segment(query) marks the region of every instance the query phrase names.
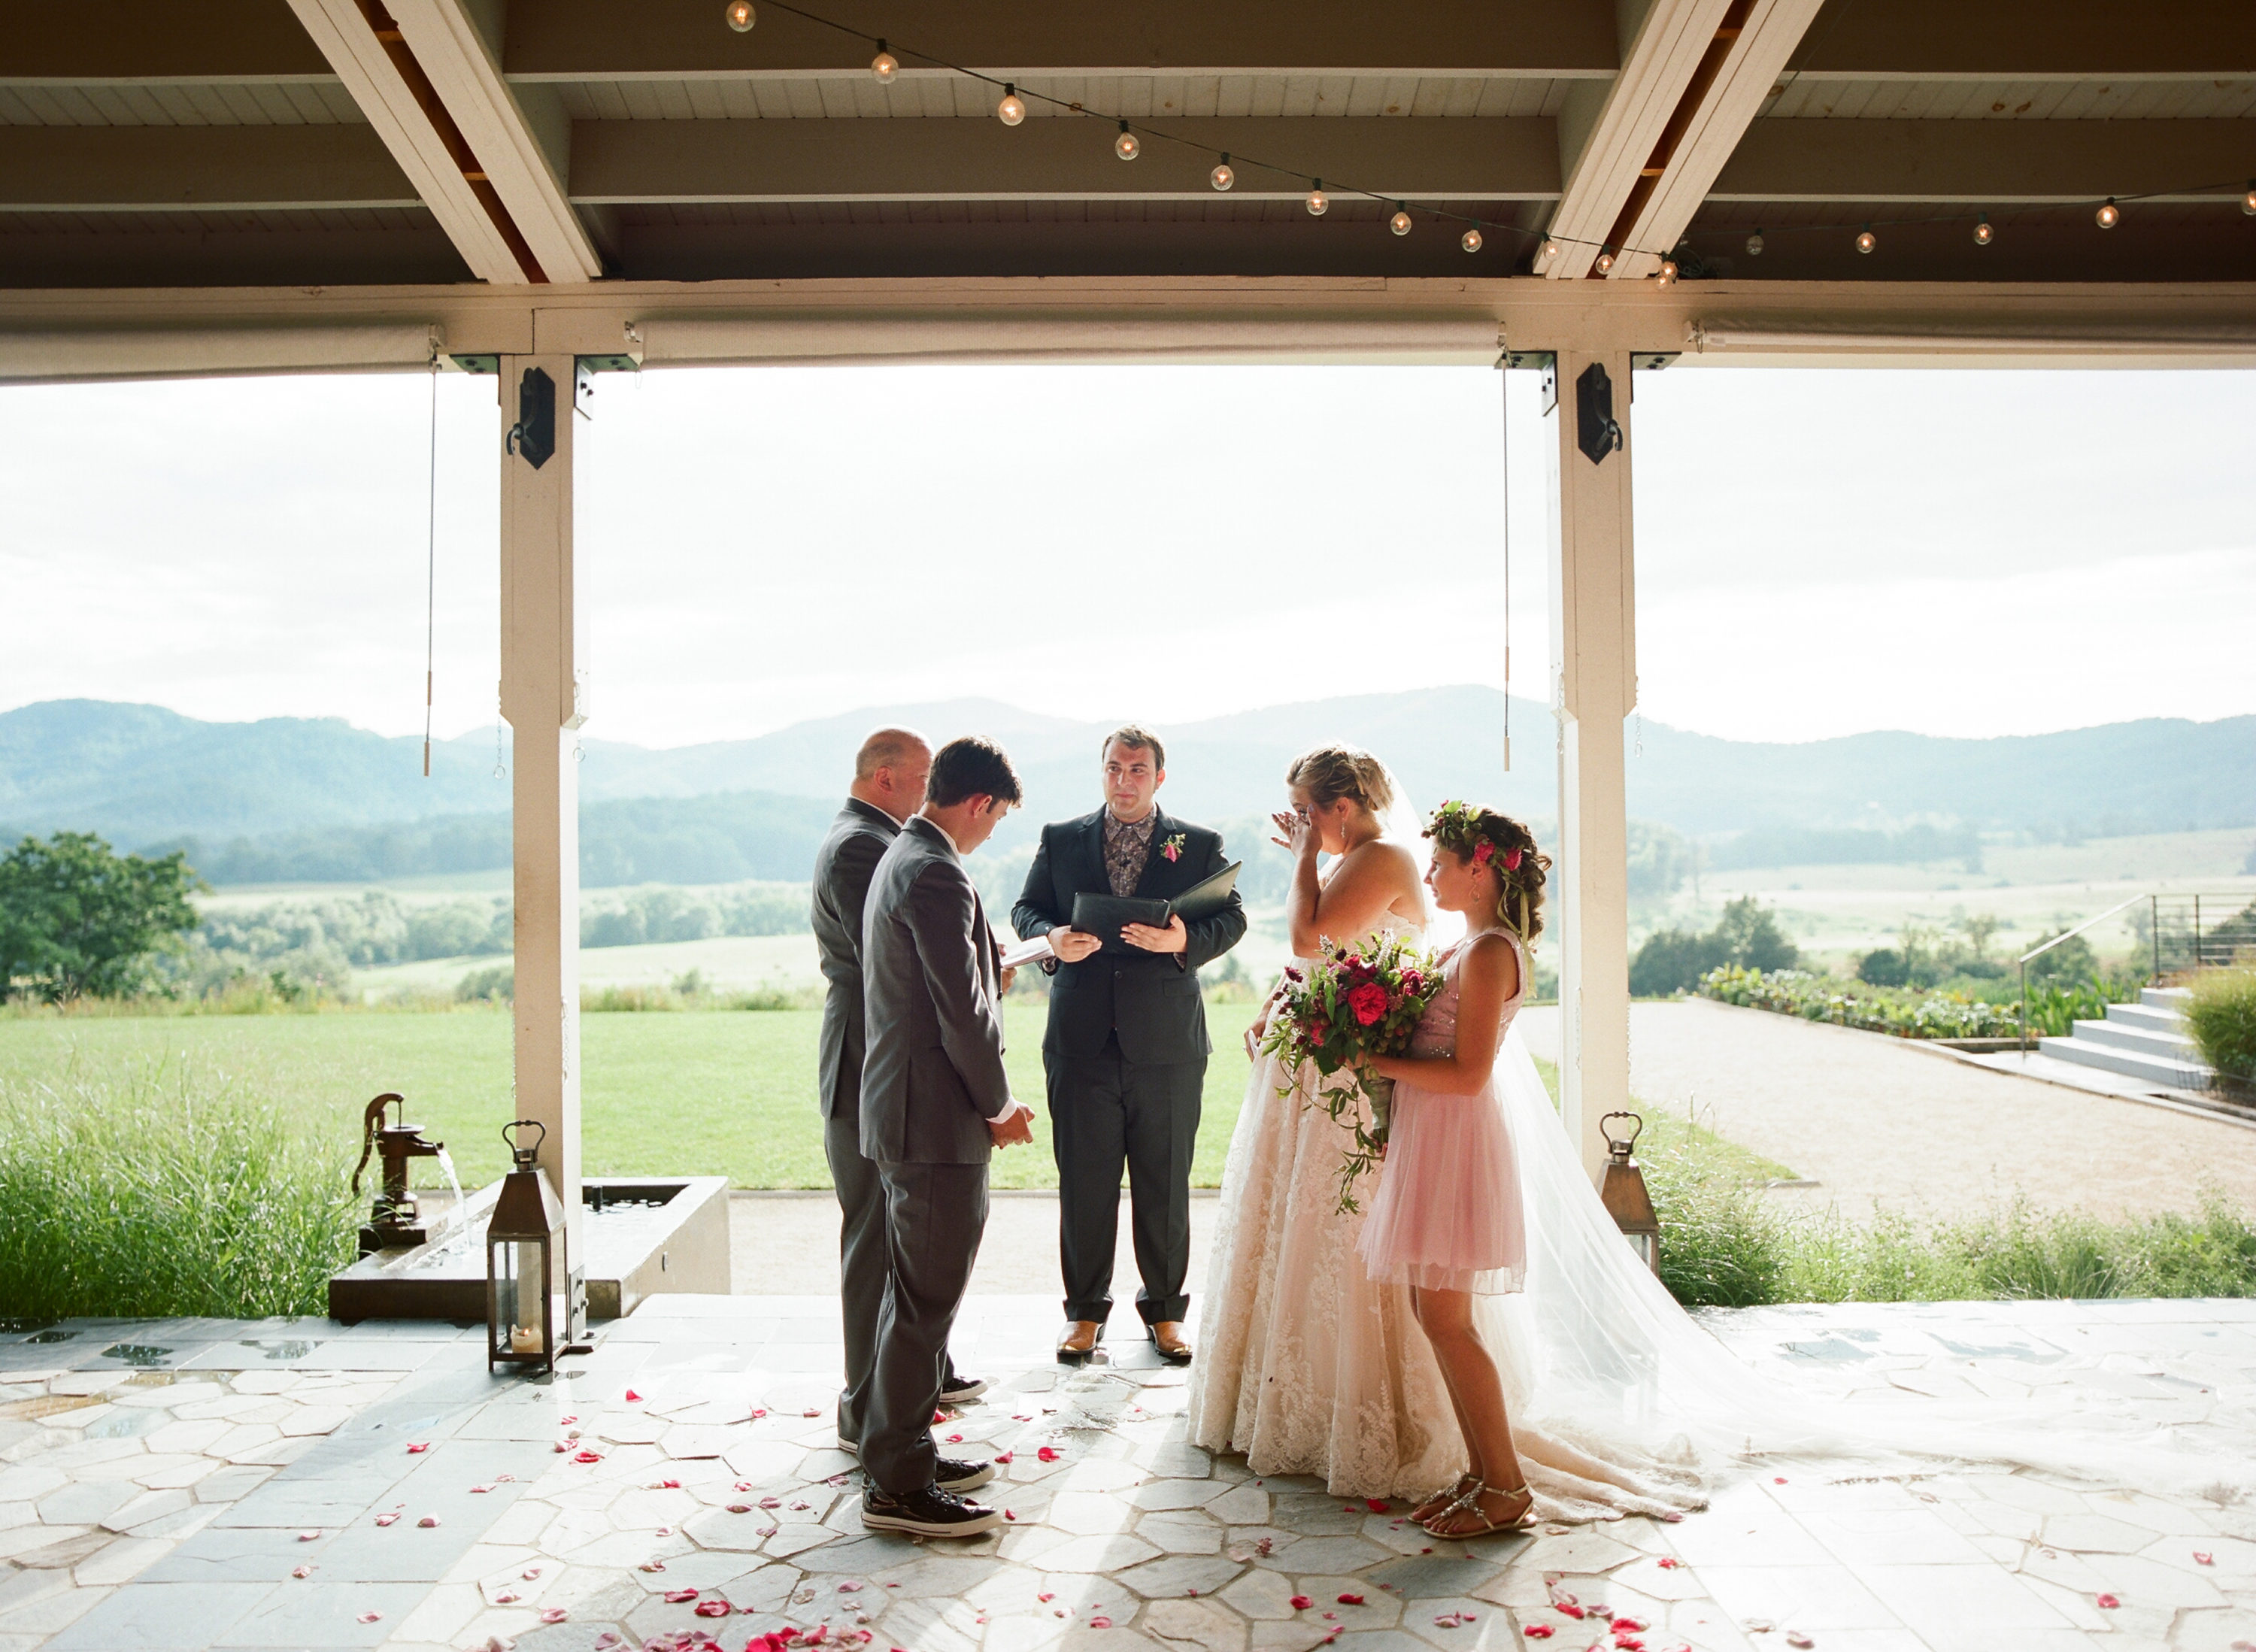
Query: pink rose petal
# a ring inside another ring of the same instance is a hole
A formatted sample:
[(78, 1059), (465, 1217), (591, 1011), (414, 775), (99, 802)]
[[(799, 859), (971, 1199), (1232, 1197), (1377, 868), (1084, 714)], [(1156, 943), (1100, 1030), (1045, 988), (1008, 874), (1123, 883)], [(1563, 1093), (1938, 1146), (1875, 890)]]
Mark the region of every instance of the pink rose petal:
[(647, 1573), (653, 1573), (666, 1571), (665, 1562), (654, 1559), (639, 1564), (638, 1570)]
[(441, 1523), (439, 1517), (434, 1514), (427, 1514), (418, 1519), (418, 1527), (421, 1528), (434, 1528), (439, 1527)]
[(696, 1615), (710, 1618), (729, 1616), (732, 1609), (726, 1599), (716, 1599), (700, 1601), (693, 1609)]
[(2096, 1597), (2096, 1606), (2104, 1609), (2112, 1609), (2119, 1607), (2121, 1603), (2119, 1598), (2112, 1594), (2102, 1592)]
[(644, 1396), (631, 1387), (624, 1390), (624, 1401), (631, 1404), (640, 1402)]
[(727, 1506), (728, 1511), (732, 1514), (741, 1514), (751, 1512), (751, 1506), (744, 1503), (734, 1503)]
[(694, 1588), (683, 1588), (666, 1592), (663, 1596), (664, 1600), (670, 1604), (680, 1604), (695, 1600), (700, 1592)]
[(577, 1463), (585, 1465), (596, 1463), (603, 1460), (600, 1453), (589, 1450), (582, 1450), (575, 1454), (574, 1460)]
[(2203, 1551), (2193, 1551), (2193, 1557), (2198, 1564), (2208, 1566), (2214, 1565), (2213, 1554)]
[(567, 1608), (560, 1606), (552, 1606), (542, 1609), (539, 1613), (539, 1620), (545, 1624), (557, 1624), (568, 1620), (568, 1613)]
[(1006, 1521), (1015, 1522), (1015, 1512), (1006, 1507), (1004, 1511), (1004, 1516)]
[(430, 1442), (409, 1443), (405, 1449), (410, 1454), (419, 1454), (426, 1452), (430, 1449)]
[(296, 1578), (309, 1578), (312, 1574), (314, 1568), (308, 1564), (301, 1564), (293, 1569), (292, 1576)]
[(296, 1536), (296, 1541), (302, 1543), (316, 1542), (321, 1535), (319, 1530), (306, 1530), (299, 1532)]
[(380, 1527), (387, 1527), (396, 1521), (400, 1516), (396, 1513), (385, 1513), (376, 1515), (374, 1523)]
[(356, 1621), (362, 1624), (370, 1624), (382, 1620), (384, 1614), (378, 1611), (367, 1611), (357, 1614)]
[(818, 1408), (810, 1408), (802, 1412), (802, 1416), (810, 1420), (821, 1416), (822, 1412)]
[(477, 1485), (470, 1487), (469, 1491), (475, 1494), (481, 1494), (490, 1493), (491, 1486), (484, 1485)]
[(751, 1420), (760, 1420), (768, 1415), (767, 1409), (764, 1408), (753, 1408), (749, 1414)]
[(504, 1590), (498, 1592), (494, 1596), (495, 1605), (506, 1605), (517, 1603), (522, 1597), (516, 1592)]
[(1675, 1569), (1681, 1567), (1682, 1564), (1681, 1560), (1674, 1557), (1660, 1557), (1656, 1563), (1661, 1569)]
[(962, 1444), (963, 1437), (961, 1433), (948, 1435), (946, 1438), (946, 1443), (954, 1444)]
[(998, 1463), (1008, 1463), (1011, 1459), (1011, 1453), (1007, 1451), (995, 1459)]
[(860, 1592), (864, 1586), (859, 1581), (846, 1581), (838, 1585), (838, 1592), (844, 1593)]
[(1038, 1449), (1037, 1454), (1038, 1459), (1045, 1463), (1058, 1460), (1059, 1454), (1054, 1447), (1044, 1445)]
[(1098, 1615), (1091, 1618), (1089, 1621), (1089, 1627), (1101, 1629), (1112, 1627), (1112, 1620), (1108, 1616)]
[(1551, 1638), (1555, 1632), (1552, 1626), (1540, 1623), (1525, 1627), (1521, 1632), (1526, 1639), (1545, 1639)]
[(1037, 1598), (1040, 1602), (1047, 1603), (1055, 1599), (1054, 1592), (1044, 1592), (1039, 1593)]

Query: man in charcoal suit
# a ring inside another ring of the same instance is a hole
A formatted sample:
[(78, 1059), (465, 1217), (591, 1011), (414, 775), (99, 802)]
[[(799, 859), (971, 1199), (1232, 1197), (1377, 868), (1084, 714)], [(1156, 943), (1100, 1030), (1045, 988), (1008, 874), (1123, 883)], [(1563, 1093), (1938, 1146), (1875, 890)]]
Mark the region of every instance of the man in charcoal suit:
[(1070, 928), (1078, 893), (1173, 900), (1226, 866), (1220, 834), (1174, 818), (1157, 808), (1156, 793), (1166, 778), (1162, 742), (1133, 724), (1108, 735), (1102, 747), (1103, 806), (1090, 815), (1046, 826), (1012, 921), (1021, 937), (1048, 936), (1053, 955), (1042, 966), (1054, 975), (1043, 1052), (1061, 1198), (1061, 1259), (1068, 1324), (1056, 1350), (1061, 1363), (1082, 1363), (1093, 1354), (1110, 1314), (1123, 1163), (1130, 1186), (1133, 1246), (1141, 1281), (1137, 1305), (1155, 1349), (1170, 1363), (1188, 1363), (1193, 1351), (1182, 1334), (1189, 1255), (1188, 1181), (1210, 1046), (1196, 971), (1238, 943), (1247, 923), (1236, 893), (1220, 913), (1188, 922), (1175, 914), (1166, 928), (1131, 923), (1120, 932), (1129, 951), (1100, 954), (1103, 938)]
[(1009, 984), (982, 901), (962, 864), (1020, 799), (1020, 784), (1002, 749), (982, 738), (960, 738), (934, 754), (923, 808), (904, 825), (875, 870), (866, 903), (863, 953), (867, 1042), (861, 1094), (861, 1152), (876, 1162), (885, 1208), (888, 1268), (860, 1449), (867, 1480), (861, 1513), (864, 1527), (927, 1536), (971, 1536), (1000, 1523), (1000, 1513), (959, 1494), (992, 1477), (991, 1466), (939, 1458), (929, 1427), (941, 1391), (948, 1336), (970, 1277), (987, 1214), (987, 1166), (993, 1148), (1030, 1142), (1031, 1109), (1012, 1098), (1005, 1070), (1000, 997)]
[[(842, 1448), (858, 1451), (887, 1267), (884, 1205), (876, 1165), (860, 1151), (860, 1096), (865, 1047), (862, 949), (864, 907), (871, 876), (904, 822), (922, 805), (933, 753), (922, 736), (906, 728), (882, 728), (868, 735), (858, 751), (848, 801), (835, 817), (817, 857), (813, 877), (811, 920), (827, 991), (819, 1038), (819, 1105), (824, 1121), (826, 1154), (841, 1206), (841, 1295), (846, 1381), (837, 1406), (837, 1433)], [(985, 1381), (959, 1375), (950, 1361), (943, 1369), (942, 1400), (967, 1403), (986, 1391)]]

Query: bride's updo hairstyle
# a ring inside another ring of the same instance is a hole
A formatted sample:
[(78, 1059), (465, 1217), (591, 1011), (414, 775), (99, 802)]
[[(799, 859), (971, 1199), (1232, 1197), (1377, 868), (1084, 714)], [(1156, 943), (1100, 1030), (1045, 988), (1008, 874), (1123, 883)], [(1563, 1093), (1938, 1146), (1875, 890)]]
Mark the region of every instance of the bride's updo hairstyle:
[(1317, 747), (1294, 759), (1285, 774), (1288, 787), (1306, 789), (1314, 808), (1328, 808), (1343, 798), (1355, 799), (1375, 815), (1384, 815), (1395, 801), (1383, 764), (1371, 753), (1356, 747), (1335, 745)]
[(1431, 816), (1424, 835), (1458, 858), (1491, 867), (1498, 877), (1497, 921), (1531, 945), (1543, 929), (1541, 911), (1550, 858), (1540, 851), (1526, 825), (1487, 808), (1452, 800), (1443, 803)]

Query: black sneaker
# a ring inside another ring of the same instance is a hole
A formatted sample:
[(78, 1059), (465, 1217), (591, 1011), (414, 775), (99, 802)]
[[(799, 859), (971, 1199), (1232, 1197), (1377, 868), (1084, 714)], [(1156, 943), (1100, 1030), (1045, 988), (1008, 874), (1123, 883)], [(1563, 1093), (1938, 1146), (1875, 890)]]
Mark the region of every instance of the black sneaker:
[(984, 1485), (995, 1478), (995, 1467), (991, 1463), (949, 1459), (942, 1457), (936, 1460), (934, 1467), (934, 1481), (944, 1493), (960, 1493)]
[(952, 1375), (940, 1392), (939, 1398), (942, 1403), (962, 1405), (977, 1400), (986, 1393), (991, 1386), (988, 1380), (957, 1373)]
[(987, 1531), (1003, 1523), (1000, 1511), (964, 1499), (934, 1485), (896, 1498), (872, 1486), (864, 1493), (861, 1520), (867, 1529), (897, 1530), (926, 1536), (970, 1536)]

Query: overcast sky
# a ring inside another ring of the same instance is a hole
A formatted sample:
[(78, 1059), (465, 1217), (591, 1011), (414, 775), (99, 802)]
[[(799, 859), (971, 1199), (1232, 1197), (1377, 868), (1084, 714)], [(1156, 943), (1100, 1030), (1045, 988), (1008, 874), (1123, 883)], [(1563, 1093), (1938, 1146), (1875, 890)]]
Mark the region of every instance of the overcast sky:
[[(1174, 722), (1266, 703), (1397, 687), (1503, 680), (1504, 514), (1498, 375), (1488, 370), (1145, 367), (745, 369), (604, 377), (581, 436), (579, 541), (596, 738), (661, 745), (746, 735), (858, 706), (980, 692), (1060, 714)], [(1732, 738), (1806, 739), (1883, 727), (1960, 736), (2034, 731), (2159, 715), (2207, 719), (2256, 710), (2255, 373), (1788, 372), (1679, 368), (1638, 377), (1634, 423), (1641, 711), (1648, 718)], [(391, 734), (422, 726), (428, 382), (409, 376), (1, 389), (0, 710), (64, 695), (152, 702), (205, 718), (331, 715)], [(439, 382), (438, 727), (446, 735), (494, 719), (497, 431), (493, 382), (445, 374)], [(1533, 372), (1511, 375), (1513, 688), (1547, 698), (1547, 444)]]

